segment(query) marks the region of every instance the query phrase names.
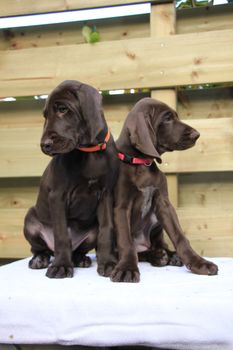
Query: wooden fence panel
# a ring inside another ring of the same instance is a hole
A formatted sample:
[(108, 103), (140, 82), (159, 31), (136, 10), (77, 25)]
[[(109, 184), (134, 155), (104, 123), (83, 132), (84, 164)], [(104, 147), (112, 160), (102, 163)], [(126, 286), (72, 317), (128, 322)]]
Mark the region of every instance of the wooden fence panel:
[(228, 5), (224, 5), (203, 7), (199, 7), (191, 9), (186, 9), (177, 11), (177, 33), (181, 34), (197, 32), (205, 32), (215, 30), (233, 29), (233, 23), (232, 19), (233, 11), (233, 4)]
[(149, 36), (149, 15), (144, 15), (142, 16), (138, 16), (124, 17), (112, 19), (87, 21), (83, 22), (67, 23), (60, 24), (49, 26), (40, 26), (20, 28), (13, 28), (3, 31), (2, 39), (0, 36), (0, 44), (4, 45), (3, 48), (12, 49), (19, 49), (32, 48), (56, 46), (62, 46), (84, 44), (85, 40), (82, 34), (82, 27), (87, 24), (91, 26), (95, 25), (100, 35), (100, 41), (102, 42), (106, 41), (125, 40), (135, 38), (143, 38)]
[[(94, 45), (87, 44), (66, 46), (65, 50), (61, 47), (40, 48), (2, 51), (0, 57), (0, 96), (25, 95), (34, 95), (46, 93), (64, 79), (76, 79), (88, 82), (101, 90), (152, 87), (166, 87), (176, 85), (194, 84), (233, 81), (233, 30), (211, 32), (169, 36), (161, 38), (150, 38), (98, 43)], [(89, 57), (94, 57), (94, 63)], [(43, 64), (40, 63), (43, 58)]]
[[(99, 19), (88, 21), (84, 21), (72, 23), (63, 23), (50, 26), (41, 26), (18, 28), (12, 28), (2, 31), (0, 38), (0, 49), (18, 49), (57, 46), (74, 45), (86, 43), (82, 33), (82, 27), (87, 24), (96, 26), (100, 34), (100, 42), (118, 40), (123, 40), (135, 38), (142, 38), (150, 36), (150, 16), (149, 15), (142, 15), (125, 17), (108, 19)], [(184, 34), (198, 32), (229, 29), (233, 29), (233, 23), (232, 19), (233, 13), (233, 4), (229, 5), (202, 7), (177, 11), (176, 30), (177, 34)]]
[(233, 209), (233, 172), (211, 172), (207, 173), (199, 173), (179, 174), (179, 206), (183, 208), (207, 208), (216, 212), (227, 209)]
[[(0, 96), (25, 96), (25, 100), (0, 104), (0, 257), (24, 257), (30, 254), (29, 246), (23, 236), (23, 221), (28, 208), (36, 202), (39, 178), (50, 158), (42, 154), (39, 146), (43, 122), (42, 112), (44, 101), (38, 100), (27, 100), (26, 96), (48, 93), (61, 81), (68, 78), (77, 79), (93, 85), (101, 90), (140, 88), (158, 89), (152, 96), (158, 95), (163, 99), (162, 88), (170, 89), (180, 85), (190, 85), (203, 83), (232, 82), (233, 78), (233, 5), (177, 11), (176, 35), (173, 30), (166, 38), (168, 26), (164, 32), (159, 23), (153, 22), (153, 30), (157, 31), (159, 25), (160, 37), (151, 35), (149, 15), (120, 19), (98, 20), (90, 25), (96, 25), (101, 34), (101, 42), (94, 45), (85, 44), (81, 32), (83, 23), (17, 29), (0, 32)], [(207, 90), (178, 90), (177, 109), (180, 117), (199, 130), (202, 135), (195, 147), (184, 152), (174, 152), (163, 155), (163, 163), (161, 167), (168, 175), (170, 187), (175, 189), (171, 194), (178, 206), (177, 211), (183, 228), (192, 245), (200, 254), (208, 256), (232, 256), (233, 242), (233, 216), (232, 212), (233, 196), (233, 135), (232, 131), (233, 123), (232, 87)], [(28, 0), (3, 0), (0, 4), (0, 13), (5, 15), (41, 12), (130, 3), (145, 2), (134, 0), (81, 0), (63, 0), (32, 2)], [(104, 96), (104, 108), (106, 119), (115, 138), (118, 136), (126, 115), (136, 101), (151, 94), (149, 90), (144, 94), (117, 96)], [(161, 16), (171, 19), (171, 13), (164, 12), (164, 7), (157, 6)]]
[(38, 13), (50, 12), (54, 12), (79, 9), (95, 8), (112, 6), (133, 4), (142, 3), (160, 3), (171, 2), (171, 0), (56, 0), (50, 1), (42, 0), (38, 1), (24, 0), (1, 0), (0, 5), (0, 12), (1, 16), (8, 16)]

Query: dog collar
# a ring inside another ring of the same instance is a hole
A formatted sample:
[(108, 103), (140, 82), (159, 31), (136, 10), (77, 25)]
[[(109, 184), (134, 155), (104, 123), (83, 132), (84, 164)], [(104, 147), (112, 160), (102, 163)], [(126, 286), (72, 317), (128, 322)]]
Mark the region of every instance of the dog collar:
[(153, 162), (151, 159), (146, 159), (134, 157), (127, 155), (129, 154), (124, 154), (119, 152), (118, 154), (118, 158), (124, 162), (129, 164), (136, 165), (142, 165), (151, 166)]
[(107, 146), (107, 142), (109, 141), (110, 137), (111, 134), (109, 128), (105, 137), (104, 142), (102, 142), (96, 145), (92, 146), (85, 146), (77, 148), (81, 151), (86, 152), (92, 152), (101, 151), (105, 150)]

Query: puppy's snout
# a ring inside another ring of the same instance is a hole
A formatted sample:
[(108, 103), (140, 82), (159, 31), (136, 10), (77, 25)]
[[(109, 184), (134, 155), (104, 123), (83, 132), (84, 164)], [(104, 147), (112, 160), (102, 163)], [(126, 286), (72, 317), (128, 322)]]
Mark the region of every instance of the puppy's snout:
[(52, 151), (53, 141), (54, 140), (48, 139), (44, 140), (41, 144), (41, 148), (44, 153), (50, 153)]
[(196, 130), (192, 130), (191, 135), (190, 133), (190, 138), (194, 141), (195, 141), (200, 137), (200, 133)]

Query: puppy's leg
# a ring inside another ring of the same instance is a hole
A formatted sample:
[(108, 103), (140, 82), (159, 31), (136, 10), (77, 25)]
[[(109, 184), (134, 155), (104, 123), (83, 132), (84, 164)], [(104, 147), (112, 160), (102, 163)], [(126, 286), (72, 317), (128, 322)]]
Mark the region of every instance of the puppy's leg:
[(170, 251), (167, 244), (164, 239), (164, 235), (162, 227), (160, 224), (157, 224), (151, 231), (149, 234), (150, 235), (151, 247), (149, 250), (142, 252), (138, 253), (139, 261), (144, 261), (149, 262), (152, 266), (156, 266), (159, 267), (169, 265), (178, 266), (182, 266), (183, 264), (181, 260), (174, 251)]
[(60, 189), (51, 191), (48, 198), (51, 217), (52, 221), (52, 225), (54, 238), (54, 259), (49, 266), (47, 271), (46, 276), (50, 278), (60, 278), (73, 277), (72, 249), (71, 239), (68, 234), (67, 222), (66, 213), (66, 209), (65, 204), (63, 198), (64, 194)]
[(159, 259), (159, 265), (154, 265), (157, 266), (164, 266), (165, 264), (166, 259), (167, 261), (166, 265), (178, 266), (182, 266), (183, 264), (181, 260), (175, 251), (171, 251), (168, 247), (167, 243), (165, 242), (163, 229), (161, 225), (159, 224), (154, 228), (153, 228), (150, 235), (152, 250), (152, 255), (154, 252), (155, 260)]
[(31, 246), (31, 250), (33, 254), (32, 258), (29, 262), (29, 267), (33, 269), (38, 269), (47, 268), (49, 264), (50, 260), (50, 256), (52, 253), (51, 251), (48, 247), (46, 243), (41, 237), (40, 231), (42, 226), (37, 217), (34, 207), (30, 208), (25, 218), (24, 227), (24, 234), (26, 239), (27, 239)]
[(216, 275), (218, 271), (218, 267), (213, 263), (204, 259), (200, 256), (192, 249), (188, 240), (182, 231), (177, 215), (166, 194), (158, 193), (155, 200), (156, 215), (169, 236), (176, 250), (178, 255), (182, 260), (186, 267), (194, 273), (198, 274), (207, 275)]
[(119, 261), (111, 275), (111, 280), (114, 282), (139, 282), (140, 278), (140, 273), (138, 267), (138, 257), (131, 234), (130, 227), (130, 214), (131, 210), (130, 206), (125, 206), (122, 202), (122, 206), (116, 207), (114, 211), (115, 222), (117, 233), (117, 244), (119, 256)]
[(97, 249), (96, 247), (97, 263), (98, 267), (97, 268), (98, 273), (102, 276), (109, 277), (111, 274), (115, 266), (117, 261), (116, 257), (114, 253), (114, 239), (113, 216), (113, 201), (111, 193), (106, 191), (103, 196), (100, 202), (98, 207), (97, 214), (99, 226), (99, 232), (97, 238)]

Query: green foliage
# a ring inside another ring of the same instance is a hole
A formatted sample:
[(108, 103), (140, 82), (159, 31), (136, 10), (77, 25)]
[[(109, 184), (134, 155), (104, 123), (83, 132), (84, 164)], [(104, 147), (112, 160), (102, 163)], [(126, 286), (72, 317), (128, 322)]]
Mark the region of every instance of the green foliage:
[(176, 7), (179, 9), (190, 8), (204, 6), (208, 6), (213, 4), (213, 0), (177, 0), (176, 3)]
[(82, 34), (84, 38), (87, 43), (95, 43), (100, 41), (100, 35), (96, 28), (96, 26), (91, 27), (86, 25), (82, 27)]

